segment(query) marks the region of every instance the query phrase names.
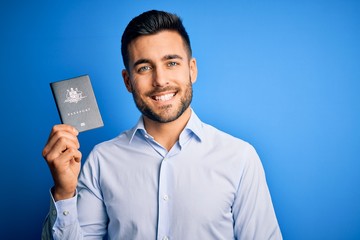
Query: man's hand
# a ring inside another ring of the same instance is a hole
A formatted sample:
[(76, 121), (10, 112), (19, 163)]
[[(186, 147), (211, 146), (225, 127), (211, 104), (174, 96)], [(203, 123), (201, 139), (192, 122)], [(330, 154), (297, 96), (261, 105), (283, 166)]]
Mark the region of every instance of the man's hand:
[(75, 193), (81, 166), (81, 159), (82, 155), (79, 150), (80, 146), (77, 136), (78, 132), (75, 128), (69, 125), (61, 124), (53, 127), (46, 145), (43, 150), (42, 154), (50, 169), (55, 185), (52, 193), (55, 201), (66, 199), (73, 197)]

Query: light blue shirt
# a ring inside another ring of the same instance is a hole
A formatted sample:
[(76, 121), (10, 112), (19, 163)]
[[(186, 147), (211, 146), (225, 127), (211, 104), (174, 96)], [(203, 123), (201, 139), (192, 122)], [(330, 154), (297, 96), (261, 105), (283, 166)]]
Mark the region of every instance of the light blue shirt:
[(191, 117), (181, 134), (177, 143), (168, 151), (155, 141), (146, 131), (141, 118), (135, 127), (113, 139), (95, 146), (84, 165), (81, 172), (76, 196), (72, 199), (55, 202), (51, 198), (50, 211), (43, 228), (43, 239), (100, 239), (107, 234), (110, 239), (122, 239), (126, 240), (137, 239), (182, 240), (257, 239), (262, 240), (282, 238), (267, 185), (262, 165), (256, 152), (251, 145), (201, 122), (193, 111)]

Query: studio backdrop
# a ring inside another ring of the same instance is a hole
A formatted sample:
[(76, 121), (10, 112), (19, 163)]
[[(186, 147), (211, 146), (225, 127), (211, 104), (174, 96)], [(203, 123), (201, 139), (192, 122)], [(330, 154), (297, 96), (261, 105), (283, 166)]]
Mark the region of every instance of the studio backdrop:
[(360, 2), (348, 0), (287, 1), (283, 0), (197, 1), (134, 0), (116, 1), (14, 1), (0, 2), (0, 75), (1, 87), (0, 102), (1, 152), (0, 185), (1, 239), (40, 239), (42, 224), (48, 210), (52, 179), (41, 153), (52, 126), (60, 121), (49, 83), (86, 74), (90, 76), (105, 127), (81, 133), (79, 137), (84, 161), (95, 144), (111, 139), (134, 125), (140, 116), (131, 96), (126, 90), (121, 75), (123, 65), (120, 50), (120, 41), (123, 30), (131, 19), (142, 12), (153, 9), (169, 11), (181, 16), (190, 36), (194, 56), (197, 60), (199, 75), (194, 87), (193, 109), (203, 121), (250, 143), (256, 148), (264, 166), (275, 209), (284, 238), (293, 240), (344, 239), (360, 239), (360, 14)]

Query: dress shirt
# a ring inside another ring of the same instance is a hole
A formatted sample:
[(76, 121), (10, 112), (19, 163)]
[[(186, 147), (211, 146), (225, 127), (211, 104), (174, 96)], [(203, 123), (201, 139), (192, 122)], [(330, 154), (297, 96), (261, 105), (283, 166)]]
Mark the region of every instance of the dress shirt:
[(77, 192), (74, 198), (55, 202), (51, 198), (50, 211), (43, 228), (43, 239), (101, 239), (106, 235), (111, 239), (121, 239), (128, 240), (135, 239), (182, 240), (257, 239), (262, 240), (282, 238), (271, 200), (262, 165), (254, 148), (249, 144), (200, 121), (193, 111), (191, 117), (175, 145), (168, 151), (158, 143), (146, 131), (141, 117), (136, 126), (113, 139), (95, 146), (84, 165), (80, 174)]

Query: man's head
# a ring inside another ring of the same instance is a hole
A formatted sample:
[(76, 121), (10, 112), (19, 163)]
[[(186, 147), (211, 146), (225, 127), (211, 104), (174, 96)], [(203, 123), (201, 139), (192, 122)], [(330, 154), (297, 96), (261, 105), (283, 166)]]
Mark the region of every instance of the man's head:
[(121, 41), (121, 51), (123, 59), (124, 65), (128, 71), (129, 69), (129, 51), (128, 47), (131, 42), (140, 36), (151, 35), (158, 33), (165, 30), (175, 31), (180, 35), (184, 43), (187, 50), (189, 59), (191, 58), (192, 54), (191, 46), (189, 37), (182, 23), (182, 21), (177, 15), (169, 13), (163, 11), (151, 10), (143, 13), (131, 20), (124, 32)]
[(151, 11), (142, 14), (131, 21), (125, 31), (122, 41), (122, 49), (126, 66), (122, 73), (125, 85), (128, 91), (132, 93), (135, 102), (137, 107), (142, 113), (146, 120), (151, 120), (158, 123), (166, 123), (174, 121), (183, 116), (182, 120), (190, 116), (191, 111), (189, 107), (192, 99), (192, 84), (196, 81), (197, 75), (197, 71), (196, 60), (191, 57), (191, 51), (189, 38), (179, 18), (172, 14), (156, 11)]

